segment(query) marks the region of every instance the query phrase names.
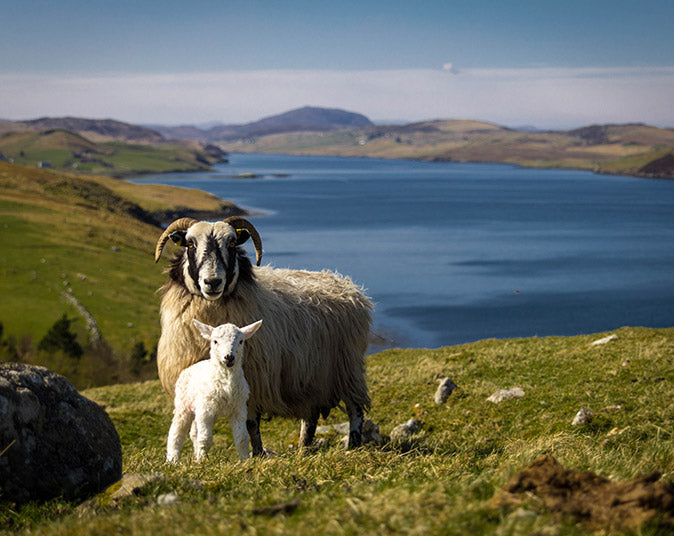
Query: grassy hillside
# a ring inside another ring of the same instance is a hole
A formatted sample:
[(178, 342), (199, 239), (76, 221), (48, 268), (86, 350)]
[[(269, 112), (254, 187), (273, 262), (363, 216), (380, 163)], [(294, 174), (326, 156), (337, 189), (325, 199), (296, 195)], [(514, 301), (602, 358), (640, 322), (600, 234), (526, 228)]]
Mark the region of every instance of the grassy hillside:
[(0, 134), (0, 153), (17, 164), (35, 166), (47, 162), (50, 168), (72, 172), (105, 175), (119, 177), (152, 173), (208, 170), (217, 159), (196, 148), (177, 145), (155, 145), (127, 143), (120, 141), (101, 142), (96, 143), (78, 134), (60, 129), (53, 129), (39, 132), (29, 131), (14, 131)]
[[(78, 535), (115, 533), (134, 534), (430, 534), (568, 535), (583, 534), (667, 534), (656, 518), (632, 530), (582, 524), (578, 520), (555, 516), (534, 494), (526, 494), (505, 506), (495, 499), (509, 479), (542, 454), (554, 455), (567, 468), (591, 471), (614, 480), (627, 480), (658, 470), (666, 482), (674, 483), (674, 361), (674, 329), (625, 328), (612, 332), (619, 337), (603, 345), (590, 344), (604, 335), (485, 341), (435, 350), (391, 350), (368, 357), (368, 379), (372, 396), (371, 416), (386, 437), (396, 425), (416, 416), (424, 425), (411, 439), (345, 452), (337, 443), (337, 436), (323, 435), (330, 443), (311, 453), (300, 453), (290, 445), (297, 443), (299, 423), (278, 419), (262, 424), (266, 446), (278, 452), (278, 456), (238, 463), (226, 422), (219, 422), (211, 455), (203, 464), (190, 461), (191, 448), (188, 444), (177, 467), (164, 465), (165, 443), (172, 407), (156, 381), (90, 389), (83, 394), (104, 405), (118, 430), (123, 446), (124, 472), (151, 476), (152, 481), (128, 497), (112, 501), (108, 492), (84, 507), (56, 501), (44, 505), (0, 506), (0, 534)], [(459, 387), (442, 406), (433, 402), (438, 379), (448, 375)], [(485, 400), (497, 389), (521, 386), (525, 396), (495, 404)], [(591, 422), (573, 427), (572, 419), (581, 406), (595, 412)], [(337, 410), (328, 418), (331, 424), (345, 419)]]
[(221, 145), (227, 151), (262, 152), (413, 159), (437, 161), (490, 162), (508, 163), (532, 167), (548, 167), (585, 169), (597, 172), (670, 178), (674, 178), (674, 167), (671, 162), (674, 149), (674, 130), (657, 128), (645, 125), (608, 125), (584, 128), (568, 132), (520, 132), (477, 121), (457, 120), (443, 120), (399, 126), (370, 127), (325, 133), (302, 132), (264, 136), (231, 142), (224, 141)]
[(50, 327), (64, 314), (76, 320), (74, 326), (83, 344), (88, 338), (82, 313), (65, 294), (75, 298), (95, 319), (104, 338), (114, 351), (126, 356), (139, 341), (151, 352), (158, 338), (158, 296), (155, 291), (165, 282), (161, 265), (154, 265), (153, 254), (156, 239), (161, 232), (156, 216), (175, 215), (180, 216), (194, 211), (223, 216), (228, 215), (236, 208), (205, 192), (163, 186), (139, 185), (102, 177), (81, 177), (0, 162), (0, 226), (3, 242), (0, 258), (0, 316), (5, 338), (12, 337), (17, 348), (26, 360), (38, 359), (34, 348)]

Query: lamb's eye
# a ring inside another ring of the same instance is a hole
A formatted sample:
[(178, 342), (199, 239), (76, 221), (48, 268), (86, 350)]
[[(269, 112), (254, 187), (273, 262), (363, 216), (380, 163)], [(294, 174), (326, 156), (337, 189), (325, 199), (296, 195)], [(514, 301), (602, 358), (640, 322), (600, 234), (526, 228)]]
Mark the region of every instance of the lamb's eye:
[(217, 345), (219, 343), (217, 342), (219, 341), (215, 340), (214, 339), (213, 344)]

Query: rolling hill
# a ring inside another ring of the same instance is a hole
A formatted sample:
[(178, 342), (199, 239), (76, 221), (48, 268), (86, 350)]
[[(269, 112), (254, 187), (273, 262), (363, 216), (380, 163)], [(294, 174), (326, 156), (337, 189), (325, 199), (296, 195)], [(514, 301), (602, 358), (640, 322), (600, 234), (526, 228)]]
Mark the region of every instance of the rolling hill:
[[(3, 241), (0, 257), (0, 319), (0, 358), (14, 355), (24, 360), (41, 363), (69, 376), (78, 386), (111, 382), (130, 378), (123, 370), (128, 367), (128, 356), (136, 344), (141, 343), (149, 353), (155, 345), (158, 335), (158, 297), (155, 291), (165, 282), (161, 267), (155, 265), (153, 259), (154, 244), (161, 231), (160, 222), (183, 216), (220, 218), (243, 213), (238, 207), (198, 190), (146, 184), (135, 184), (106, 177), (82, 176), (0, 162), (0, 225)], [(77, 364), (72, 359), (41, 361), (36, 344), (63, 314), (75, 319), (74, 327), (83, 346), (89, 339), (85, 310), (94, 320), (113, 357), (106, 362), (100, 348), (91, 348)]]
[(40, 131), (55, 129), (59, 129), (77, 133), (95, 142), (114, 141), (120, 141), (149, 144), (162, 144), (165, 140), (161, 134), (149, 128), (109, 119), (100, 120), (71, 117), (52, 118), (45, 117), (21, 122), (26, 127), (31, 130)]
[(313, 107), (304, 107), (280, 114), (264, 118), (258, 121), (237, 125), (222, 125), (203, 130), (191, 126), (169, 127), (155, 127), (165, 138), (183, 138), (201, 141), (216, 141), (263, 136), (274, 134), (300, 131), (323, 132), (348, 128), (354, 128), (372, 126), (372, 122), (364, 115), (337, 109), (333, 109)]
[(299, 132), (266, 135), (253, 138), (221, 142), (219, 146), (228, 151), (281, 153), (412, 159), (430, 161), (445, 161), (506, 163), (530, 167), (585, 169), (596, 172), (662, 178), (674, 178), (674, 131), (641, 124), (611, 125), (598, 125), (570, 131), (523, 132), (488, 123), (468, 120), (438, 120), (398, 126), (372, 126), (343, 129), (327, 133)]
[(213, 146), (193, 147), (183, 145), (155, 145), (115, 141), (95, 142), (79, 133), (58, 128), (43, 130), (11, 130), (0, 135), (0, 159), (24, 165), (47, 167), (73, 172), (105, 175), (120, 177), (152, 173), (183, 171), (204, 171), (210, 169), (212, 164), (223, 161), (225, 153)]

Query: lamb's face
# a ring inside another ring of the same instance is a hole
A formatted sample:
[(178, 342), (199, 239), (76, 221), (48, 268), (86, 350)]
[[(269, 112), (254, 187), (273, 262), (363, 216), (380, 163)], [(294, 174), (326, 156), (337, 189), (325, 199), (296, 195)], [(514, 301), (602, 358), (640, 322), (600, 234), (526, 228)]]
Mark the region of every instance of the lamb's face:
[(211, 345), (210, 350), (210, 358), (223, 366), (230, 367), (237, 365), (241, 366), (241, 360), (243, 356), (243, 345), (244, 341), (256, 333), (262, 324), (261, 320), (240, 328), (232, 324), (224, 324), (214, 328), (193, 318), (193, 324), (202, 337), (210, 341)]
[(200, 295), (209, 300), (218, 300), (221, 296), (230, 294), (235, 287), (238, 279), (239, 269), (236, 249), (241, 240), (236, 231), (231, 225), (223, 222), (200, 222), (191, 226), (184, 235), (186, 261), (183, 266), (185, 282), (191, 293)]
[(211, 334), (211, 343), (210, 354), (211, 358), (217, 361), (221, 366), (232, 367), (236, 364), (241, 364), (244, 342), (246, 338), (245, 334), (235, 326), (231, 324), (226, 324), (214, 328)]

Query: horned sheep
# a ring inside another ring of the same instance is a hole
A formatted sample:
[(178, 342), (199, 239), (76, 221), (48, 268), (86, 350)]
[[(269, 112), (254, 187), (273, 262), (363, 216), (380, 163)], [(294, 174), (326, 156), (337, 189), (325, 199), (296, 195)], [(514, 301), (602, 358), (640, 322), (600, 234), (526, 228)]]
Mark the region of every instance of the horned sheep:
[(193, 319), (194, 324), (204, 339), (210, 342), (210, 359), (198, 362), (183, 370), (176, 383), (174, 406), (174, 414), (167, 441), (167, 461), (173, 463), (178, 461), (183, 443), (189, 430), (194, 449), (195, 459), (200, 460), (206, 455), (212, 444), (213, 427), (218, 417), (223, 415), (229, 417), (234, 443), (240, 459), (248, 458), (249, 454), (247, 430), (246, 426), (247, 406), (250, 390), (243, 372), (242, 361), (244, 354), (244, 341), (256, 333), (262, 323), (261, 320), (241, 328), (231, 324), (224, 324), (214, 328)]
[[(206, 222), (184, 217), (170, 224), (158, 240), (155, 253), (157, 263), (169, 239), (184, 249), (172, 259), (161, 303), (161, 333), (157, 353), (159, 377), (166, 392), (173, 397), (177, 378), (184, 369), (208, 356), (208, 346), (191, 322), (193, 318), (212, 325), (227, 323), (245, 325), (261, 317), (266, 329), (247, 343), (246, 357), (243, 367), (250, 389), (246, 424), (254, 456), (264, 454), (259, 427), (262, 415), (301, 419), (300, 445), (311, 445), (319, 416), (327, 417), (330, 410), (344, 403), (350, 421), (349, 448), (360, 445), (364, 410), (369, 408), (370, 400), (366, 384), (364, 356), (368, 343), (371, 320), (372, 303), (350, 279), (329, 271), (316, 272), (260, 266), (262, 251), (261, 237), (255, 228), (247, 219), (235, 217), (217, 222)], [(241, 246), (251, 237), (256, 253), (256, 266), (252, 265)]]

